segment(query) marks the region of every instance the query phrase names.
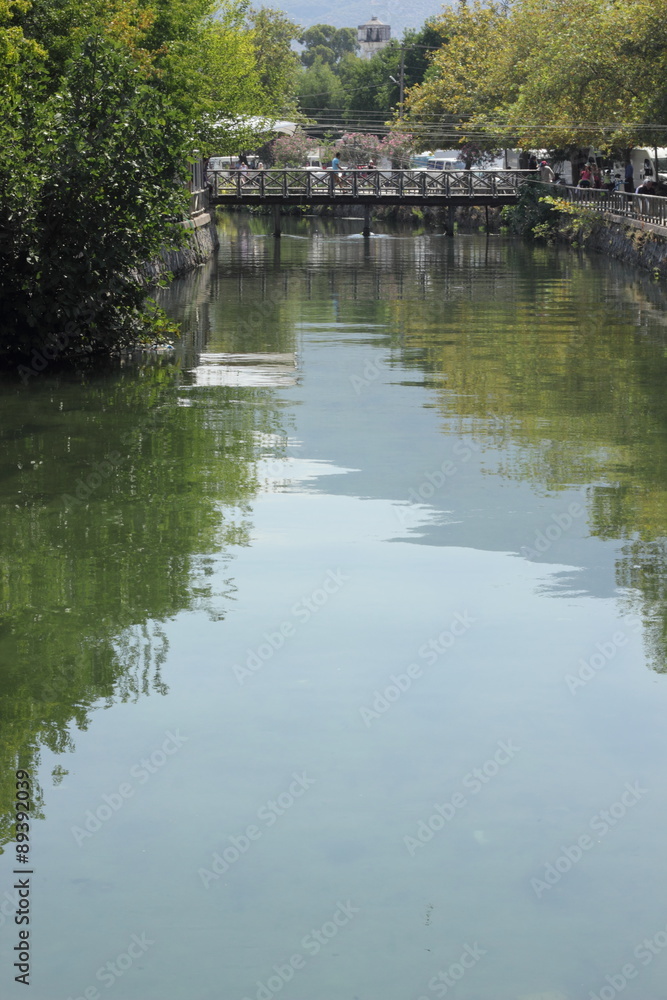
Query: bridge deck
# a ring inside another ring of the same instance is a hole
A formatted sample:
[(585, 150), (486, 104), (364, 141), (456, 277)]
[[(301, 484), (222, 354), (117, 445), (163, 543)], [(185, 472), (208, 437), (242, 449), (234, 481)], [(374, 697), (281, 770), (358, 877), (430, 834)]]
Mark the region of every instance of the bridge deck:
[(363, 169), (346, 171), (337, 176), (332, 171), (291, 170), (236, 171), (214, 171), (209, 174), (212, 203), (220, 205), (258, 204), (273, 205), (317, 205), (354, 203), (364, 205), (444, 205), (448, 206), (513, 204), (516, 200), (519, 188), (524, 181), (535, 177), (534, 172), (502, 170), (482, 171), (369, 170)]

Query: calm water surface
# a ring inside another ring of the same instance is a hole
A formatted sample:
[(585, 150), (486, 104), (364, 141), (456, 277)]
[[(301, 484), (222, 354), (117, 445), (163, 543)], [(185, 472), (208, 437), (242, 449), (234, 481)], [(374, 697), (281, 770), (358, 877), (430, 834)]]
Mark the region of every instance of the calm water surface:
[(665, 295), (649, 278), (604, 260), (492, 238), (385, 233), (365, 243), (355, 222), (299, 221), (279, 244), (266, 235), (269, 220), (224, 219), (219, 259), (164, 293), (164, 304), (185, 326), (177, 351), (82, 380), (43, 373), (29, 386), (4, 383), (0, 782), (0, 993), (9, 999), (29, 995), (14, 979), (14, 771), (30, 770), (37, 788), (31, 836), (31, 1000), (273, 1000), (577, 1000), (581, 998), (662, 1000), (667, 972), (666, 788), (667, 487)]

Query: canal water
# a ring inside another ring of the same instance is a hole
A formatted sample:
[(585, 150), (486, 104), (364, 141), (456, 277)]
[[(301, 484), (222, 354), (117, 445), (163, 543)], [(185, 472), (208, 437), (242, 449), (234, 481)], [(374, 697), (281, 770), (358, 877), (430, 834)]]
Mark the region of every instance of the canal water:
[[(131, 361), (105, 374), (66, 377), (46, 369), (26, 386), (8, 378), (2, 391), (2, 520), (0, 968), (2, 998), (152, 1000), (604, 1000), (661, 1000), (667, 975), (666, 728), (667, 301), (652, 279), (607, 260), (495, 236), (385, 231), (364, 242), (358, 221), (294, 220), (280, 243), (268, 236), (269, 219), (225, 217), (218, 259), (160, 294), (185, 331), (175, 350)], [(15, 772), (32, 786), (27, 863), (16, 841)], [(30, 991), (14, 980), (28, 941)]]

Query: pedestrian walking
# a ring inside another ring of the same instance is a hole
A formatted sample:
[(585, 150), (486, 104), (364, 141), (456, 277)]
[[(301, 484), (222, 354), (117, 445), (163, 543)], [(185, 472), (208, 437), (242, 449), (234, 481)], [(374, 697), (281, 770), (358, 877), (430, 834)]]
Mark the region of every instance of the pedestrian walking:
[(337, 154), (335, 154), (332, 160), (331, 167), (334, 174), (334, 181), (337, 186), (341, 186), (343, 178), (342, 168)]

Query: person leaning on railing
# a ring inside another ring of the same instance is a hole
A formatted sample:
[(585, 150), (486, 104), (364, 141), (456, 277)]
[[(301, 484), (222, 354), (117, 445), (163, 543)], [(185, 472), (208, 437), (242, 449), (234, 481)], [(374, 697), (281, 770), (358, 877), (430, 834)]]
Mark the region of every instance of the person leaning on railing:
[[(646, 215), (650, 215), (650, 208), (651, 202), (642, 197), (640, 197), (633, 201), (632, 208), (633, 214)], [(652, 178), (645, 178), (641, 184), (635, 190), (635, 195), (653, 195), (655, 192), (655, 186)]]
[(656, 193), (655, 190), (655, 186), (654, 182), (652, 178), (645, 178), (643, 182), (636, 188), (635, 193), (640, 194), (652, 195)]

